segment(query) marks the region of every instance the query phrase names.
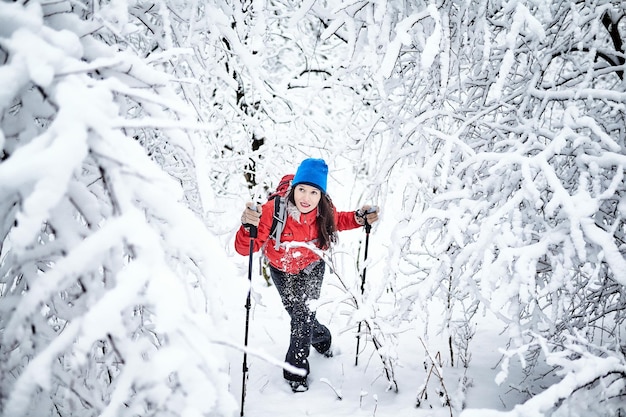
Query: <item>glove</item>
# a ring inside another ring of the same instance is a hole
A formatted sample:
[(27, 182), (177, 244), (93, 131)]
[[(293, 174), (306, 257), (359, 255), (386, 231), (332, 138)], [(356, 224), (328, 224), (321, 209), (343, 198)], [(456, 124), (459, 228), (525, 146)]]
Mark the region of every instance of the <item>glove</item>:
[(358, 224), (364, 225), (366, 221), (370, 225), (378, 220), (378, 213), (379, 209), (375, 206), (365, 205), (360, 209), (355, 212), (355, 219)]
[(261, 207), (256, 205), (251, 202), (246, 203), (246, 208), (243, 212), (241, 217), (241, 221), (242, 225), (258, 227), (262, 211)]

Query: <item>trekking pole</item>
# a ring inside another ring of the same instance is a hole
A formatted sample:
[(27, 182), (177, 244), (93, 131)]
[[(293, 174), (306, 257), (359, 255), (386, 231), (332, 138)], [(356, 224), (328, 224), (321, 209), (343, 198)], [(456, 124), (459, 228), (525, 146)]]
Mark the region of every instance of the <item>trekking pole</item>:
[[(248, 369), (247, 362), (247, 352), (249, 329), (249, 321), (251, 305), (251, 292), (252, 272), (253, 262), (254, 242), (257, 235), (257, 227), (249, 224), (243, 226), (248, 228), (250, 233), (249, 256), (248, 275), (248, 279), (250, 286), (248, 290), (246, 302), (245, 306), (246, 310), (244, 345), (244, 350), (242, 372), (242, 381), (241, 404), (240, 416), (244, 417), (244, 406), (246, 391), (246, 385)], [(256, 207), (250, 209), (256, 211)]]
[[(364, 225), (366, 234), (365, 246), (364, 255), (364, 265), (361, 282), (361, 295), (363, 296), (365, 287), (367, 266), (366, 263), (368, 256), (369, 239), (371, 228), (371, 224), (369, 224), (367, 220), (366, 215), (377, 211), (377, 207), (376, 206), (369, 208), (366, 212), (360, 211), (362, 210), (357, 211), (357, 216), (362, 217), (364, 221)], [(355, 357), (355, 366), (358, 366), (359, 349), (360, 341), (360, 336), (362, 324), (361, 320), (358, 325), (357, 338), (356, 352)]]

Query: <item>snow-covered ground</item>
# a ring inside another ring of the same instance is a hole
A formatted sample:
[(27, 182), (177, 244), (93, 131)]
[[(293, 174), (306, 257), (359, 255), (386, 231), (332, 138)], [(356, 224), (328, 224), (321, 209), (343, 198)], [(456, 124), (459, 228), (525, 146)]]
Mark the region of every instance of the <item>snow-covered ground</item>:
[[(281, 364), (289, 342), (289, 318), (274, 287), (268, 286), (259, 272), (258, 254), (254, 255), (252, 279), (253, 299), (250, 317), (247, 393), (245, 399), (245, 417), (302, 416), (389, 416), (451, 416), (451, 408), (443, 406), (438, 395), (441, 385), (436, 374), (431, 372), (429, 355), (434, 358), (437, 354), (442, 358), (445, 389), (451, 399), (454, 416), (459, 415), (461, 407), (475, 409), (510, 409), (514, 404), (509, 403), (514, 397), (503, 398), (503, 392), (509, 389), (494, 382), (500, 368), (494, 359), (499, 357), (497, 350), (504, 342), (495, 325), (479, 327), (492, 329), (494, 333), (477, 335), (473, 343), (481, 343), (480, 347), (472, 345), (470, 366), (467, 370), (457, 364), (451, 368), (445, 339), (432, 333), (427, 341), (420, 337), (422, 329), (405, 329), (398, 337), (397, 356), (402, 359), (394, 369), (399, 388), (397, 393), (390, 387), (373, 344), (361, 338), (359, 364), (355, 366), (356, 342), (356, 327), (349, 322), (354, 308), (339, 301), (345, 292), (338, 277), (327, 269), (317, 317), (333, 331), (333, 358), (327, 358), (312, 351), (310, 357), (311, 371), (309, 392), (293, 394), (282, 378)], [(232, 260), (239, 268), (239, 277), (224, 277), (223, 300), (230, 331), (228, 338), (243, 344), (245, 324), (245, 302), (247, 287), (247, 258), (234, 255)], [(231, 384), (230, 390), (238, 401), (241, 397), (243, 353), (233, 349), (229, 353)], [(340, 238), (345, 247), (358, 244), (363, 231), (351, 231), (341, 233)], [(341, 272), (342, 281), (350, 281), (358, 289), (358, 275)], [(429, 375), (426, 398), (417, 408), (417, 400)], [(458, 382), (466, 375), (468, 381), (466, 393), (462, 392)], [(368, 280), (376, 280), (379, 272), (374, 268), (367, 273)], [(338, 264), (349, 263), (350, 254), (338, 257)], [(374, 244), (373, 248), (381, 253), (383, 249)], [(437, 312), (430, 311), (431, 319), (437, 316)]]

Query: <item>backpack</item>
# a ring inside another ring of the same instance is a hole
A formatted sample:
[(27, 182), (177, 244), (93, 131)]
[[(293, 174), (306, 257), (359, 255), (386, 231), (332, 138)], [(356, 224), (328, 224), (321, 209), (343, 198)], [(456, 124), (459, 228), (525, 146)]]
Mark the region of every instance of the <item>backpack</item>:
[(287, 192), (291, 186), (291, 182), (294, 178), (294, 174), (288, 174), (283, 176), (274, 192), (269, 195), (267, 200), (277, 199), (274, 203), (274, 211), (272, 225), (270, 229), (269, 237), (275, 240), (275, 249), (278, 250), (280, 243), (280, 237), (282, 234), (286, 217), (286, 211), (287, 203), (286, 198)]

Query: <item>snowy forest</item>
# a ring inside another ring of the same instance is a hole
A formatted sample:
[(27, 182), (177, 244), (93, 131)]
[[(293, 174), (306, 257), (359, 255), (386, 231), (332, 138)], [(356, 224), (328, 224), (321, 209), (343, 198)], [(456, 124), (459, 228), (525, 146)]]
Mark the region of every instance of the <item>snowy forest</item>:
[[(626, 4), (621, 0), (23, 0), (0, 2), (0, 416), (88, 416), (238, 416), (238, 375), (226, 357), (243, 352), (243, 339), (231, 336), (223, 300), (229, 281), (248, 282), (231, 247), (245, 201), (263, 201), (282, 175), (308, 156), (327, 160), (336, 204), (348, 210), (375, 203), (382, 213), (371, 237), (378, 250), (366, 261), (335, 265), (338, 272), (352, 269), (356, 279), (367, 268), (368, 283), (362, 292), (347, 283), (341, 303), (349, 305), (351, 332), (361, 322), (372, 353), (369, 366), (377, 368), (389, 391), (418, 393), (434, 384), (441, 386), (439, 416), (626, 416), (626, 22)], [(473, 360), (496, 339), (490, 366), (496, 368), (496, 382), (517, 397), (505, 407), (476, 411), (463, 398), (483, 395)], [(398, 377), (398, 368), (412, 364), (432, 371), (409, 382)], [(418, 349), (404, 349), (402, 335), (411, 333)], [(347, 243), (355, 260), (362, 243)], [(422, 416), (418, 396), (413, 415)]]

